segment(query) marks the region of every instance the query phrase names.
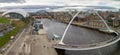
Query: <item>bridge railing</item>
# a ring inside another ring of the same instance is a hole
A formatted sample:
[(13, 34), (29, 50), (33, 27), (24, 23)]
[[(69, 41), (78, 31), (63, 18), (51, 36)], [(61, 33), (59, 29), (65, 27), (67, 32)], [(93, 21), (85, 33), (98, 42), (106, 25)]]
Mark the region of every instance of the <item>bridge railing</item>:
[(109, 40), (102, 42), (90, 44), (80, 45), (75, 45), (63, 44), (65, 45), (59, 44), (54, 45), (57, 47), (70, 48), (86, 48), (99, 46), (105, 45), (114, 41), (118, 39), (119, 37), (120, 39), (120, 36), (117, 36)]

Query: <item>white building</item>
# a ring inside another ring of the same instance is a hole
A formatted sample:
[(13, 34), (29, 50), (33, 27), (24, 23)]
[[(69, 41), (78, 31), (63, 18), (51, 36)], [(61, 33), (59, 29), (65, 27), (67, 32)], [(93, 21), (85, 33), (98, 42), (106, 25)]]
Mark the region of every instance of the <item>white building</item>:
[(9, 10), (3, 13), (2, 16), (6, 17), (15, 18), (21, 18), (19, 19), (24, 18), (30, 17), (29, 16), (28, 12), (25, 11), (21, 9), (12, 9), (14, 10)]

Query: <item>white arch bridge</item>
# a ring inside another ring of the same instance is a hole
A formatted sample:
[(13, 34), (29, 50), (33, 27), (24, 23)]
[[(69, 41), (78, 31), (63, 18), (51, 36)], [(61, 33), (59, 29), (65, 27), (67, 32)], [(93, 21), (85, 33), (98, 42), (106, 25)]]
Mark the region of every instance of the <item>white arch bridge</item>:
[(80, 45), (73, 45), (65, 44), (63, 41), (65, 37), (66, 33), (68, 30), (71, 24), (75, 18), (80, 12), (80, 11), (75, 14), (69, 23), (63, 34), (61, 39), (58, 44), (55, 44), (54, 47), (58, 49), (72, 50), (88, 50), (100, 48), (104, 47), (109, 46), (116, 43), (120, 40), (120, 36), (119, 33), (110, 28), (106, 22), (102, 17), (103, 16), (99, 16), (101, 15), (96, 11), (92, 10), (93, 14), (94, 13), (100, 18), (107, 28), (107, 30), (104, 30), (104, 31), (112, 33), (115, 33), (117, 35), (115, 37), (109, 40), (102, 42), (92, 44)]

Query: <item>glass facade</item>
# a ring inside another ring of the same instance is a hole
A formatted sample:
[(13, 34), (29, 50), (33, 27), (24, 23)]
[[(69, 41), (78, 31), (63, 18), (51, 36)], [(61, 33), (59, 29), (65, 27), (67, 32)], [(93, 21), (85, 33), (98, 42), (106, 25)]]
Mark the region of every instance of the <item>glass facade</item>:
[(9, 13), (10, 17), (13, 18), (17, 18), (21, 19), (26, 18), (20, 14), (16, 13)]
[(19, 19), (24, 18), (30, 17), (29, 16), (29, 14), (25, 11), (21, 9), (12, 9), (14, 10), (10, 10), (3, 13), (2, 16), (4, 16), (8, 15), (12, 18), (21, 18)]

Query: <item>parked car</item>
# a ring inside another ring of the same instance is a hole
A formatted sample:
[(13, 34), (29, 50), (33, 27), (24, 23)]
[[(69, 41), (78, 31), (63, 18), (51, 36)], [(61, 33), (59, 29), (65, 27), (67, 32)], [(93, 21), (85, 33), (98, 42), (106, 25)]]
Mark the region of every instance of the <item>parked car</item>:
[(43, 25), (40, 20), (35, 20), (33, 23), (33, 29), (34, 31), (38, 31), (39, 29), (43, 29)]

